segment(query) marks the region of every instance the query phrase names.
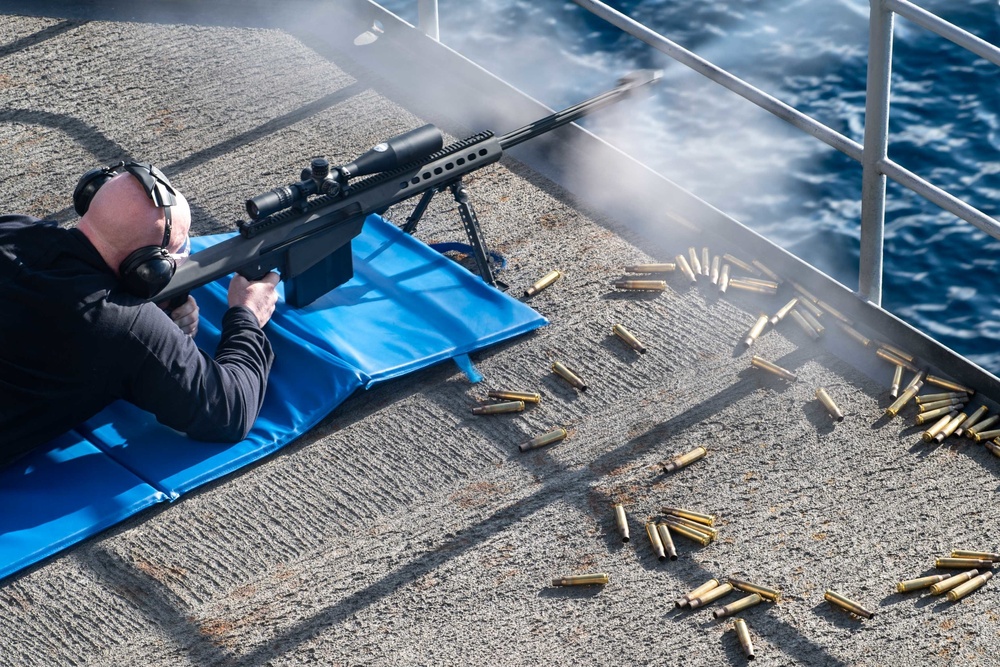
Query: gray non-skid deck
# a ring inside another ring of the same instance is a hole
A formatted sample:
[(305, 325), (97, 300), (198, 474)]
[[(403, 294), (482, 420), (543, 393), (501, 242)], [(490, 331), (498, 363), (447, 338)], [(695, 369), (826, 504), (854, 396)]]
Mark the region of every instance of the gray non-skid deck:
[[(921, 443), (910, 409), (894, 421), (884, 418), (890, 369), (870, 352), (839, 345), (857, 356), (849, 364), (787, 323), (763, 334), (753, 351), (799, 373), (794, 384), (751, 370), (741, 341), (760, 310), (775, 311), (787, 298), (725, 295), (672, 274), (663, 294), (617, 293), (609, 285), (625, 264), (671, 258), (692, 243), (740, 253), (719, 238), (676, 229), (649, 240), (619, 221), (589, 214), (566, 192), (509, 158), (467, 180), (489, 243), (510, 261), (502, 276), (515, 295), (553, 267), (566, 277), (530, 301), (551, 325), (474, 357), (486, 381), (474, 386), (451, 364), (443, 364), (352, 397), (313, 430), (277, 455), (173, 503), (148, 512), (0, 584), (0, 663), (13, 665), (744, 664), (730, 621), (714, 621), (711, 610), (674, 611), (673, 599), (711, 577), (738, 575), (783, 590), (785, 600), (744, 611), (757, 646), (758, 665), (996, 664), (1000, 648), (996, 582), (959, 603), (894, 591), (895, 582), (932, 572), (933, 559), (955, 548), (996, 550), (999, 535), (995, 511), (1000, 460), (965, 440), (932, 447)], [(20, 17), (0, 18), (0, 137), (4, 178), (0, 184), (0, 208), (73, 222), (68, 196), (81, 172), (125, 154), (157, 162), (191, 199), (198, 234), (229, 230), (246, 197), (288, 182), (318, 152), (340, 163), (425, 120), (402, 108), (387, 83), (346, 59), (328, 59), (281, 30)], [(679, 561), (660, 563), (649, 548), (641, 523), (667, 504), (717, 514), (721, 538), (704, 549), (678, 537)], [(520, 414), (476, 418), (469, 412), (488, 387), (539, 390), (544, 400)], [(440, 196), (418, 234), (424, 240), (462, 240), (454, 204)], [(857, 620), (822, 601), (828, 587), (852, 596), (878, 611), (872, 620)], [(563, 443), (522, 455), (516, 445), (557, 425), (572, 433)], [(612, 580), (604, 587), (552, 588), (552, 577), (606, 571)], [(668, 476), (656, 464), (699, 445), (709, 448), (706, 459)], [(639, 356), (609, 334), (613, 322), (624, 322), (650, 349)], [(548, 371), (557, 359), (576, 369), (591, 388), (579, 393)], [(615, 532), (611, 504), (625, 502), (634, 540), (624, 546)], [(836, 425), (812, 396), (826, 386), (848, 416)], [(389, 215), (400, 222), (409, 211), (397, 206)]]

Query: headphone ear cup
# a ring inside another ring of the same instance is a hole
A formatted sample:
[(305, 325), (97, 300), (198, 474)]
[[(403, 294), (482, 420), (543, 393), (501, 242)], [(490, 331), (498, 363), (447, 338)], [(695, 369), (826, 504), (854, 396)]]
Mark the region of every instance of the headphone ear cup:
[(141, 298), (150, 299), (164, 289), (173, 276), (176, 270), (176, 262), (169, 254), (166, 249), (158, 246), (145, 246), (134, 251), (126, 257), (119, 267), (120, 281), (128, 292)]
[(87, 211), (91, 202), (97, 191), (101, 187), (116, 174), (107, 168), (96, 168), (88, 171), (80, 178), (74, 190), (73, 197), (74, 208), (79, 216), (83, 216)]

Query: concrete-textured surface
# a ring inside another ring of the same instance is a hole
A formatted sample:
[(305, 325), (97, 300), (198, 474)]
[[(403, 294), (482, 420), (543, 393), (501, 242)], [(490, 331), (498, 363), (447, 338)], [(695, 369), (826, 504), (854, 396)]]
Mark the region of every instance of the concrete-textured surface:
[[(783, 590), (784, 600), (745, 611), (761, 665), (1000, 665), (996, 582), (955, 605), (922, 594), (895, 594), (895, 582), (933, 572), (933, 559), (955, 548), (997, 550), (1000, 536), (995, 511), (1000, 460), (965, 439), (925, 446), (908, 408), (901, 419), (884, 418), (890, 370), (865, 350), (848, 363), (786, 322), (765, 333), (751, 350), (800, 374), (792, 384), (752, 370), (741, 342), (760, 309), (773, 312), (788, 298), (719, 294), (671, 274), (664, 293), (615, 292), (610, 286), (625, 264), (670, 258), (692, 242), (740, 254), (716, 238), (641, 238), (620, 221), (596, 219), (575, 207), (574, 198), (507, 158), (466, 181), (489, 240), (510, 262), (502, 277), (515, 295), (553, 267), (564, 269), (566, 278), (529, 301), (552, 325), (475, 356), (486, 381), (474, 386), (449, 363), (353, 396), (313, 430), (280, 453), (166, 506), (146, 512), (0, 584), (0, 665), (157, 665), (744, 664), (730, 620), (714, 621), (711, 610), (676, 611), (672, 600), (711, 577), (738, 576)], [(385, 82), (362, 80), (351, 63), (330, 61), (278, 30), (4, 17), (0, 21), (0, 208), (75, 222), (68, 196), (82, 171), (129, 154), (161, 165), (193, 203), (198, 234), (228, 230), (248, 196), (290, 181), (316, 152), (345, 162), (379, 141), (424, 122), (385, 95)], [(658, 562), (645, 537), (642, 522), (666, 504), (717, 514), (720, 538), (704, 549), (677, 536), (679, 561)], [(541, 391), (544, 400), (520, 414), (476, 418), (469, 412), (489, 387)], [(439, 195), (418, 235), (425, 240), (462, 240), (454, 203)], [(857, 620), (822, 601), (828, 587), (853, 597), (877, 611), (871, 620)], [(552, 588), (554, 576), (607, 571), (611, 582), (604, 587)], [(557, 425), (571, 431), (566, 441), (523, 455), (516, 445)], [(657, 464), (701, 444), (709, 456), (685, 469), (665, 476)], [(650, 349), (639, 356), (609, 334), (612, 323), (624, 322)], [(556, 359), (577, 370), (591, 388), (579, 393), (548, 371)], [(611, 504), (626, 503), (633, 540), (624, 545), (615, 532)], [(834, 424), (812, 396), (824, 385), (847, 414)], [(389, 216), (401, 222), (408, 212), (400, 205)]]

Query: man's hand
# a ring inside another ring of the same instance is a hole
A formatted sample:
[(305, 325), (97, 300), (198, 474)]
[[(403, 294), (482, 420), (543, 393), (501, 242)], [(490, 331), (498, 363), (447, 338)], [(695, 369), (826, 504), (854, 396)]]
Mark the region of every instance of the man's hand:
[(254, 313), (261, 328), (267, 323), (273, 313), (278, 298), (276, 287), (280, 278), (277, 273), (270, 272), (259, 281), (250, 281), (238, 274), (234, 275), (230, 283), (228, 294), (228, 307), (244, 306)]
[(192, 296), (188, 295), (187, 300), (182, 304), (171, 311), (167, 311), (171, 319), (184, 333), (190, 337), (194, 337), (197, 333), (199, 320), (199, 308), (195, 300)]

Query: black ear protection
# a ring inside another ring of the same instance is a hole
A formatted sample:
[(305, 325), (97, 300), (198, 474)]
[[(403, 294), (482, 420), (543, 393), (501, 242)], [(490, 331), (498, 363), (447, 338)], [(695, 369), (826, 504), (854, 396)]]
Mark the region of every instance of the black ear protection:
[(168, 250), (171, 232), (171, 206), (176, 204), (176, 192), (164, 174), (157, 168), (150, 164), (131, 161), (127, 162), (122, 161), (114, 165), (90, 170), (81, 177), (73, 193), (74, 208), (80, 217), (85, 214), (97, 191), (114, 176), (125, 170), (137, 179), (155, 206), (164, 209), (165, 225), (163, 240), (159, 246), (146, 246), (139, 248), (128, 255), (119, 267), (120, 281), (129, 292), (141, 298), (150, 299), (160, 292), (169, 282), (176, 270), (176, 263)]

